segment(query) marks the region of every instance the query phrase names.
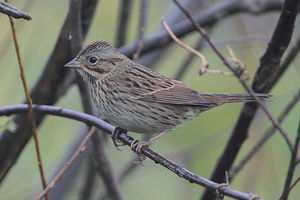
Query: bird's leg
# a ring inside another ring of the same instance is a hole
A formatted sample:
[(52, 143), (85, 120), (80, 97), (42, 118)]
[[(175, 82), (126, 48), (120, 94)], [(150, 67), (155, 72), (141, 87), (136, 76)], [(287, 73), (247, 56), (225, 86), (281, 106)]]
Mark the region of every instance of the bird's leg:
[(126, 134), (127, 132), (127, 130), (125, 130), (119, 127), (116, 127), (112, 133), (111, 136), (114, 146), (120, 151), (122, 150), (118, 147), (120, 146), (124, 146), (126, 144), (121, 143), (123, 142), (118, 141), (118, 137), (121, 132), (122, 134), (122, 132)]
[(141, 151), (142, 147), (151, 145), (153, 143), (162, 136), (169, 131), (164, 131), (160, 133), (149, 139), (151, 140), (147, 141), (140, 141), (136, 140), (132, 142), (131, 147), (131, 149), (138, 153), (139, 154), (141, 154)]

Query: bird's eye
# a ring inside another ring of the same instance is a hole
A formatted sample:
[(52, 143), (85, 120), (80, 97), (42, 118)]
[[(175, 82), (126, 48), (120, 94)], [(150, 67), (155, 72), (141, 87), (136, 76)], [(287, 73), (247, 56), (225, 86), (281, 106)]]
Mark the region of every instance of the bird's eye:
[(89, 61), (91, 64), (95, 64), (97, 62), (97, 58), (95, 57), (91, 57), (90, 56)]

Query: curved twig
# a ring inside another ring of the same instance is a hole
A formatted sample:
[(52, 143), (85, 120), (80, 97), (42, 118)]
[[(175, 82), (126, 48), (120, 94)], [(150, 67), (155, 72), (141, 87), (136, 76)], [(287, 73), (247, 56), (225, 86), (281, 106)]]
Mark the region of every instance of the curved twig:
[[(195, 183), (209, 189), (217, 190), (222, 194), (238, 199), (247, 200), (253, 196), (253, 195), (234, 190), (228, 187), (218, 187), (221, 186), (217, 183), (201, 177), (189, 171), (184, 168), (153, 151), (146, 146), (141, 149), (141, 153), (152, 160), (156, 163), (161, 165), (176, 174), (180, 177), (185, 179), (192, 183)], [(60, 116), (80, 121), (85, 123), (89, 125), (93, 125), (98, 128), (105, 131), (106, 133), (110, 134), (114, 131), (115, 127), (98, 118), (91, 115), (68, 109), (53, 106), (43, 105), (33, 105), (33, 111), (37, 113), (38, 112), (45, 114)], [(8, 116), (13, 114), (17, 114), (24, 113), (28, 111), (28, 106), (24, 104), (9, 106), (0, 108), (0, 116)], [(118, 137), (119, 140), (128, 146), (131, 146), (131, 143), (136, 140), (124, 133), (120, 133)]]

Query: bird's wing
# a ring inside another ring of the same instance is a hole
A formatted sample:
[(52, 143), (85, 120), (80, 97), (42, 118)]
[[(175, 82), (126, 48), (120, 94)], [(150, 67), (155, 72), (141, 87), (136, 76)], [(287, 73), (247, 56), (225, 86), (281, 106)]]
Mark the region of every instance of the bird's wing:
[(166, 104), (185, 105), (189, 105), (196, 106), (198, 105), (210, 107), (212, 103), (204, 98), (196, 91), (187, 86), (179, 81), (167, 78), (158, 73), (154, 72), (149, 69), (142, 67), (144, 68), (137, 68), (130, 71), (134, 78), (126, 77), (130, 92), (135, 99), (152, 102), (162, 103)]

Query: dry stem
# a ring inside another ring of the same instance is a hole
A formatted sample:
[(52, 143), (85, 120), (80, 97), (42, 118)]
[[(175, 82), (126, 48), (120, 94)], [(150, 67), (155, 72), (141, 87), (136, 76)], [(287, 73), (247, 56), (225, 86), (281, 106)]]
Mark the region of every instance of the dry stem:
[(201, 60), (201, 65), (200, 70), (201, 72), (204, 68), (205, 72), (206, 70), (209, 66), (209, 65), (205, 58), (200, 52), (185, 44), (179, 40), (169, 27), (164, 19), (162, 19), (162, 24), (165, 29), (169, 34), (175, 42), (188, 51), (199, 57)]
[[(30, 97), (27, 85), (22, 61), (19, 47), (17, 39), (15, 27), (13, 18), (9, 16), (9, 20), (11, 25), (14, 43), (20, 70), (20, 74), (22, 81), (26, 97), (28, 104), (28, 117), (32, 124), (33, 134), (35, 143), (35, 147), (37, 156), (39, 169), (43, 187), (44, 189), (47, 186), (43, 168), (40, 150), (39, 145), (38, 137), (37, 133), (37, 129), (35, 121), (35, 117), (32, 110), (32, 101)], [(46, 200), (50, 199), (49, 198), (47, 194), (46, 196)]]
[(35, 200), (39, 200), (43, 197), (48, 194), (49, 191), (53, 189), (56, 183), (61, 179), (63, 175), (72, 164), (77, 158), (81, 153), (85, 151), (85, 146), (88, 141), (90, 138), (94, 133), (97, 127), (93, 126), (78, 148), (69, 161), (65, 163), (65, 164), (58, 174), (55, 177), (51, 182), (35, 199)]

